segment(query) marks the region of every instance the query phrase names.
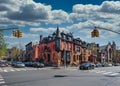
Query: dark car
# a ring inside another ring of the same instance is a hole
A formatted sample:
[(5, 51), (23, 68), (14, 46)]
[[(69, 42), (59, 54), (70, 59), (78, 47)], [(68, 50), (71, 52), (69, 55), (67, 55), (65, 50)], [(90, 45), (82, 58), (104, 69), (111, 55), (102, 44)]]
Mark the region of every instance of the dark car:
[(102, 67), (108, 67), (112, 66), (112, 64), (105, 62), (100, 63), (102, 64)]
[(102, 64), (100, 63), (96, 63), (96, 67), (102, 67)]
[(40, 68), (44, 67), (44, 64), (39, 62), (33, 62), (33, 67), (35, 67), (39, 68), (40, 66)]
[(87, 63), (83, 63), (79, 68), (79, 69), (84, 70), (94, 69), (95, 68), (95, 64), (89, 62)]
[(26, 67), (32, 67), (33, 66), (33, 62), (29, 61), (31, 62), (26, 62), (24, 63)]
[(112, 65), (116, 66), (120, 66), (120, 63), (115, 63)]

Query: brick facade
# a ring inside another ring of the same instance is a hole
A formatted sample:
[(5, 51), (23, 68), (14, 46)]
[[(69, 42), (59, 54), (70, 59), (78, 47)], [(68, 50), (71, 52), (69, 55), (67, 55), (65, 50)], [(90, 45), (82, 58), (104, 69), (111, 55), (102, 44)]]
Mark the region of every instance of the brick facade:
[(48, 36), (49, 37), (42, 37), (42, 35), (40, 36), (40, 40), (39, 44), (35, 44), (32, 49), (34, 49), (31, 51), (33, 51), (31, 55), (32, 57), (32, 61), (41, 61), (41, 60), (46, 64), (51, 64), (51, 63), (58, 66), (63, 65), (66, 63), (68, 65), (76, 64), (77, 65), (81, 64), (81, 63), (90, 61), (90, 60), (91, 57), (93, 58), (95, 59), (94, 60), (92, 59), (91, 61), (94, 61), (96, 58), (96, 56), (94, 57), (95, 56), (92, 57), (91, 55), (91, 49), (90, 51), (89, 47), (88, 43), (87, 43), (83, 41), (79, 38), (74, 38), (72, 34), (73, 33), (68, 33), (60, 32), (58, 26), (57, 29), (53, 34)]

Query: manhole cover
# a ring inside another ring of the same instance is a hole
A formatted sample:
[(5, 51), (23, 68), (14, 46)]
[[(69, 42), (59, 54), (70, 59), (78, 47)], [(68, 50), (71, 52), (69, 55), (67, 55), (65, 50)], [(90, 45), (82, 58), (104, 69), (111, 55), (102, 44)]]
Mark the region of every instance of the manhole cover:
[(65, 75), (54, 75), (54, 77), (68, 77)]

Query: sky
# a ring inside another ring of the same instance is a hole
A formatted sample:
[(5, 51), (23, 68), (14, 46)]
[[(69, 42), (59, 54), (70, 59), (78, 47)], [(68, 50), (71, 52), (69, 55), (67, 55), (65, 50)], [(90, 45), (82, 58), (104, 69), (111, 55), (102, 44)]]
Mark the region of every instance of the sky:
[[(100, 44), (100, 46), (109, 44), (107, 43), (109, 42), (113, 42), (114, 40), (118, 47), (120, 47), (120, 34), (118, 34), (108, 31), (101, 29), (100, 28), (103, 28), (109, 29), (118, 32), (120, 32), (120, 1), (118, 0), (0, 0), (0, 29), (15, 28), (19, 28), (22, 32), (23, 36), (20, 38), (13, 37), (12, 30), (4, 30), (4, 38), (6, 43), (8, 43), (8, 48), (14, 47), (18, 47), (20, 43), (23, 49), (25, 49), (25, 45), (29, 43), (30, 42), (39, 42), (39, 36), (42, 35), (45, 37), (51, 34), (57, 29), (57, 25), (58, 25), (60, 30), (65, 32), (67, 33), (72, 32), (74, 37), (75, 38), (79, 38), (83, 41), (90, 43), (94, 42)], [(94, 29), (95, 26), (98, 27), (99, 32), (100, 36), (96, 38), (91, 38), (91, 33)]]

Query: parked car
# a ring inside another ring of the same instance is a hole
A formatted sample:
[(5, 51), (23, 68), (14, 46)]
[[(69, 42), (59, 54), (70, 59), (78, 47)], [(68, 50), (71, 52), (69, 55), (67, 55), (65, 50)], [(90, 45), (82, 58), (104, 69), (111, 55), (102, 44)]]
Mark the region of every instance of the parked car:
[(16, 62), (14, 66), (15, 67), (20, 67), (18, 68), (25, 67), (25, 64), (22, 62)]
[(112, 66), (112, 64), (107, 62), (102, 62), (101, 65), (102, 63), (102, 67), (108, 67)]
[(100, 63), (96, 63), (96, 67), (102, 67), (102, 64)]
[(16, 65), (16, 61), (13, 61), (11, 65), (14, 66)]
[(24, 62), (25, 66), (28, 67), (32, 67), (33, 66), (33, 62), (29, 61), (31, 62)]
[(87, 63), (83, 63), (79, 68), (79, 69), (84, 70), (94, 69), (95, 68), (95, 64), (88, 62)]
[(120, 66), (120, 63), (115, 63), (112, 65), (116, 66)]
[(38, 67), (36, 68), (40, 67), (40, 68), (44, 67), (44, 64), (39, 62), (33, 62), (33, 67)]
[(7, 67), (8, 66), (7, 62), (1, 61), (0, 63), (0, 67)]
[(10, 66), (13, 64), (11, 63), (13, 62), (9, 61), (6, 63)]

